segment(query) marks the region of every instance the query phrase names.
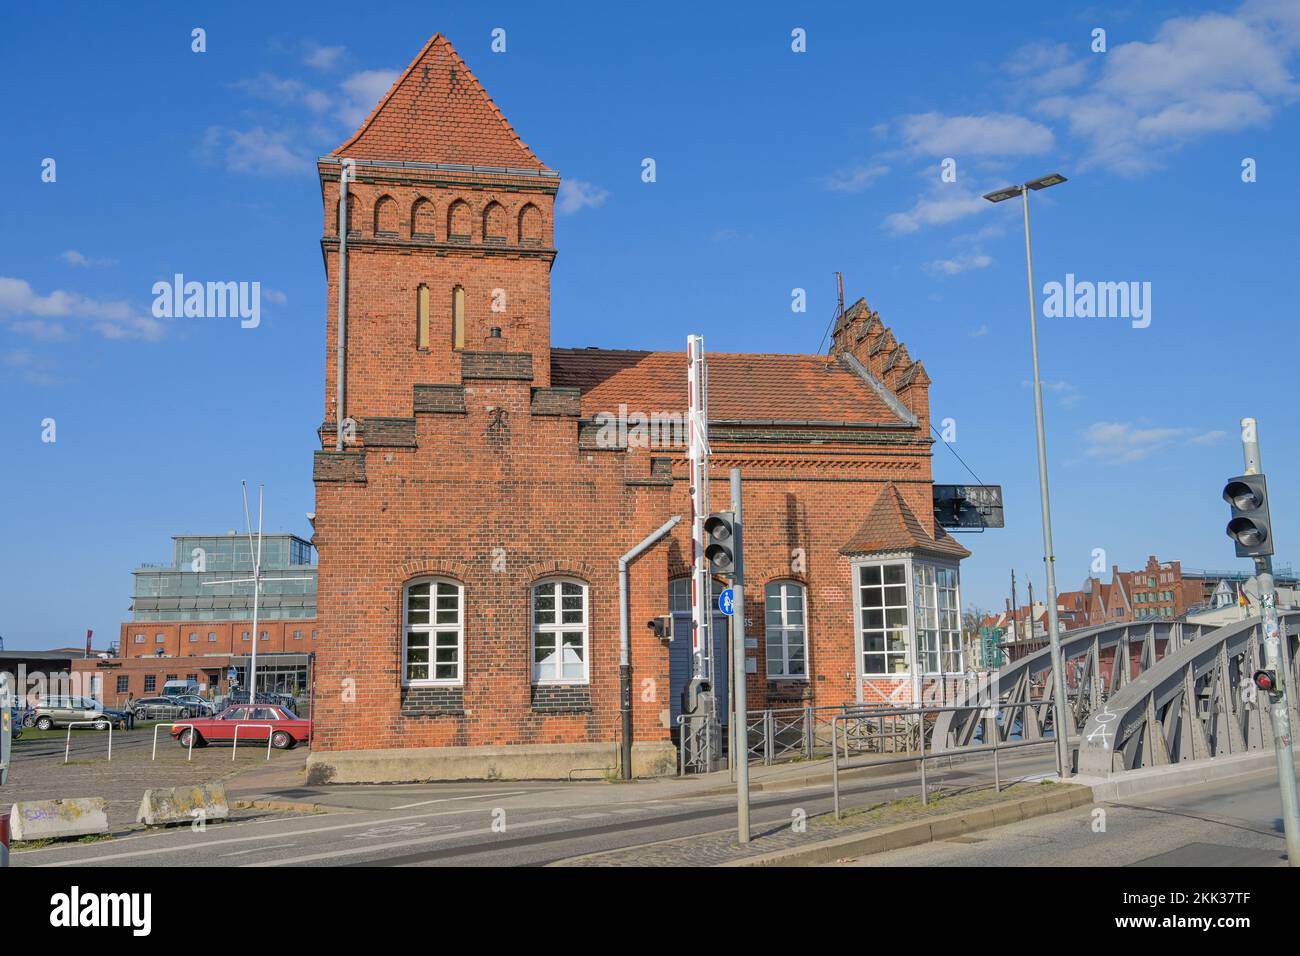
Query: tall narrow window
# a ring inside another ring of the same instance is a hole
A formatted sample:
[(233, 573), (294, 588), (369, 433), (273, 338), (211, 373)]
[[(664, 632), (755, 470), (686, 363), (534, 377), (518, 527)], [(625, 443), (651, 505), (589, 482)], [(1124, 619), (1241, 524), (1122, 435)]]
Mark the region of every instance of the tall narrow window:
[(465, 320), (464, 316), (465, 302), (465, 294), (462, 287), (457, 286), (453, 289), (452, 298), (452, 332), (453, 348), (461, 350), (464, 346)]
[(460, 683), (462, 679), (463, 637), (463, 588), (454, 581), (425, 579), (407, 585), (405, 598), (403, 656), (403, 676), (405, 684), (446, 683)]
[(862, 672), (866, 674), (907, 674), (907, 645), (910, 632), (906, 583), (906, 565), (892, 564), (863, 566), (859, 568), (859, 601), (863, 659)]
[(767, 673), (770, 678), (806, 678), (805, 641), (805, 592), (803, 586), (793, 581), (770, 582), (766, 587), (765, 598), (767, 659)]
[(533, 683), (586, 683), (588, 679), (588, 629), (587, 586), (581, 582), (564, 580), (547, 580), (536, 585), (533, 590)]
[(426, 349), (430, 348), (430, 295), (428, 287), (424, 285), (420, 285), (417, 290), (417, 349)]

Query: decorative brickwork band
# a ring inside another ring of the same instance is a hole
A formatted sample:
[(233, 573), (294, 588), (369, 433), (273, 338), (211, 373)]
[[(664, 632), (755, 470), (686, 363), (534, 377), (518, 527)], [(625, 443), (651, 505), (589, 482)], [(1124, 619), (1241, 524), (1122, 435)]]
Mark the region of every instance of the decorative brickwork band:
[(316, 451), (314, 455), (313, 470), (313, 480), (317, 482), (346, 482), (365, 483), (365, 455), (361, 452), (348, 452)]
[(404, 717), (462, 716), (464, 711), (462, 687), (438, 687), (408, 687), (402, 689), (400, 713)]
[[(359, 419), (356, 426), (356, 436), (362, 445), (373, 447), (417, 447), (415, 423), (414, 417), (405, 418), (393, 417), (373, 417)], [(337, 433), (336, 423), (326, 421), (318, 430), (326, 450), (333, 446)]]
[(533, 357), (531, 353), (509, 352), (463, 352), (462, 357), (462, 379), (533, 380)]
[(414, 388), (413, 409), (415, 414), (427, 413), (444, 414), (466, 414), (464, 385), (416, 384)]
[(533, 685), (532, 690), (532, 710), (550, 713), (586, 713), (592, 710), (590, 691), (586, 685)]
[(550, 388), (536, 388), (532, 389), (531, 414), (541, 416), (577, 416), (581, 414), (581, 390), (576, 387), (552, 387)]

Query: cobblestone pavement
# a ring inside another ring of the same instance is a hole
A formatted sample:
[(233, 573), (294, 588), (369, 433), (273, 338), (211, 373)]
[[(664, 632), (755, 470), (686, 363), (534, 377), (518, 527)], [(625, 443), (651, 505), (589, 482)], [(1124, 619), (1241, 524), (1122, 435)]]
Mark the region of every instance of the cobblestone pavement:
[(267, 762), (265, 746), (241, 746), (236, 753), (229, 745), (193, 749), (193, 761), (187, 760), (187, 753), (162, 730), (158, 733), (157, 760), (151, 760), (153, 729), (148, 728), (114, 734), (112, 761), (107, 760), (107, 735), (75, 731), (69, 763), (64, 763), (63, 739), (25, 737), (15, 742), (8, 783), (0, 791), (0, 806), (22, 801), (90, 797), (105, 797), (110, 831), (117, 832), (136, 827), (136, 817), (145, 789), (222, 782), (229, 788), (239, 778), (253, 778), (274, 770), (280, 779), (305, 766), (306, 748), (272, 752)]
[(792, 812), (790, 821), (755, 823), (751, 843), (739, 845), (734, 827), (721, 831), (570, 859), (553, 864), (559, 866), (714, 866), (894, 825), (1045, 793), (1057, 785), (1052, 783), (1026, 783), (1014, 785), (996, 794), (992, 788), (954, 788), (931, 791), (929, 805), (922, 804), (918, 796), (862, 808), (845, 809), (842, 820), (836, 821), (832, 812), (822, 812), (806, 817), (803, 828), (796, 828), (797, 814)]

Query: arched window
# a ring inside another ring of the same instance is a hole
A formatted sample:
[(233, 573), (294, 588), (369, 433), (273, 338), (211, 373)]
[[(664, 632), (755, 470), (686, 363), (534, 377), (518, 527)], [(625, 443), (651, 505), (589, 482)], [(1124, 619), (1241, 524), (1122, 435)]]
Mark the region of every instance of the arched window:
[(588, 590), (586, 584), (579, 581), (564, 579), (551, 579), (535, 584), (532, 593), (532, 679), (535, 684), (552, 683), (587, 683), (589, 678), (588, 641)]
[(485, 209), (483, 218), (484, 242), (505, 243), (507, 231), (505, 210), (500, 203), (493, 201)]
[(767, 671), (769, 678), (807, 678), (806, 648), (805, 588), (798, 581), (772, 581), (765, 588), (765, 616)]
[(462, 200), (456, 200), (450, 207), (448, 213), (448, 238), (452, 240), (469, 241), (472, 237), (472, 221), (470, 208), (468, 204)]
[(390, 196), (384, 195), (377, 200), (374, 211), (374, 235), (379, 236), (396, 238), (398, 234), (398, 208), (395, 200)]
[(430, 291), (426, 285), (420, 284), (417, 289), (417, 349), (426, 350), (430, 348)]
[(413, 204), (411, 216), (411, 237), (430, 238), (435, 238), (435, 212), (433, 203), (426, 198), (420, 197)]
[(530, 203), (523, 207), (519, 215), (519, 243), (526, 245), (540, 245), (542, 241), (542, 216), (537, 206)]
[(458, 349), (464, 348), (465, 332), (465, 293), (462, 287), (456, 286), (452, 293), (451, 323), (453, 348)]
[(410, 582), (404, 590), (403, 609), (402, 673), (404, 685), (439, 684), (460, 684), (463, 679), (463, 587), (457, 582), (445, 579), (427, 578)]

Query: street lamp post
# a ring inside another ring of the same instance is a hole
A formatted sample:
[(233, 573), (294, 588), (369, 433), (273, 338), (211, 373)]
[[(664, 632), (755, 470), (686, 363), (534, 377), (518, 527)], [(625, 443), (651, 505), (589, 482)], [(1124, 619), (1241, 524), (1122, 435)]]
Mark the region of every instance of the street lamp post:
[(1023, 203), (1032, 357), (1038, 465), (1047, 592), (1047, 613), (1056, 715), (1055, 735), (1059, 778), (1066, 779), (1072, 774), (1068, 735), (1072, 718), (1069, 714), (1058, 622), (1057, 602), (1044, 425), (1043, 401), (1040, 374), (1028, 198), (1029, 193), (1065, 182), (1066, 178), (1057, 172), (1019, 185), (1009, 187), (986, 194), (984, 198), (995, 203), (1020, 195)]

